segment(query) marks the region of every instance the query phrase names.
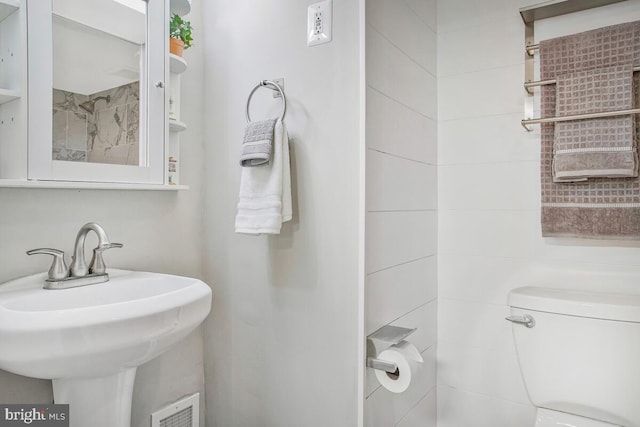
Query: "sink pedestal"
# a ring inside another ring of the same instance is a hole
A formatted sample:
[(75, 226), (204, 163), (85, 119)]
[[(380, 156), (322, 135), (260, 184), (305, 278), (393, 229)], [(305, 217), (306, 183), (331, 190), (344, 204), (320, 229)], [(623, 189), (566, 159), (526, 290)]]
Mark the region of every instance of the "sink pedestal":
[(92, 378), (62, 378), (53, 380), (54, 403), (69, 404), (70, 418), (70, 427), (130, 427), (131, 417), (132, 394), (136, 372), (136, 368), (130, 368), (109, 376)]
[(202, 323), (211, 309), (211, 288), (197, 279), (155, 273), (109, 270), (110, 282), (59, 290), (42, 289), (47, 273), (23, 277), (0, 285), (0, 369), (20, 375), (43, 379), (52, 379), (55, 403), (69, 404), (71, 427), (130, 427), (131, 419), (132, 395), (137, 367), (153, 359), (177, 344)]

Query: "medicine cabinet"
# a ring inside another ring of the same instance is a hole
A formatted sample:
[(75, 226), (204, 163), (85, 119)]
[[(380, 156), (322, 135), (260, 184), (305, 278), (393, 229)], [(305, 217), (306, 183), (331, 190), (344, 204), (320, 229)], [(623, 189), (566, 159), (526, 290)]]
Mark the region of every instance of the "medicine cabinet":
[[(172, 11), (184, 14), (190, 12), (190, 0), (0, 0), (0, 187), (181, 189), (176, 165), (179, 158), (179, 138), (176, 132), (187, 128), (179, 119), (180, 72), (186, 70), (186, 62), (168, 53), (168, 20)], [(169, 99), (174, 118), (169, 117)]]

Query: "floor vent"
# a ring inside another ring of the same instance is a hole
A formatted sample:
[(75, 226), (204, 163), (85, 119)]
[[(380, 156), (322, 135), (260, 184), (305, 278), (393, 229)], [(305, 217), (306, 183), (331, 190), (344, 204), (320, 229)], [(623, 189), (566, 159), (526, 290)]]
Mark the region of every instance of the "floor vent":
[(180, 400), (156, 412), (151, 415), (151, 427), (199, 427), (199, 392), (193, 395)]

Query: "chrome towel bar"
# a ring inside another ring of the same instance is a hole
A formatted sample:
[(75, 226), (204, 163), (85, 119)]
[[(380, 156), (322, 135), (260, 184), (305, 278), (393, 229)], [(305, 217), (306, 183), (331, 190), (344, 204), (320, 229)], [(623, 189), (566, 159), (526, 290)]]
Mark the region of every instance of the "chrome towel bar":
[[(534, 118), (521, 120), (521, 125), (528, 131), (534, 130), (529, 125), (545, 123), (553, 123), (567, 121), (588, 119), (606, 117), (612, 117), (633, 114), (640, 114), (640, 108), (632, 109), (604, 112), (590, 113), (577, 115), (545, 118)], [(558, 80), (552, 79), (547, 80), (533, 81), (525, 82), (523, 86), (525, 90), (529, 95), (533, 95), (532, 88), (556, 84)], [(527, 55), (532, 56), (539, 50), (539, 44), (526, 45), (525, 50)], [(633, 72), (637, 72), (640, 71), (640, 67), (633, 67)]]
[[(546, 80), (527, 82), (523, 85), (525, 89), (529, 93), (531, 93), (530, 88), (548, 85), (556, 84), (558, 82), (554, 79), (548, 79), (550, 80)], [(634, 67), (632, 72), (636, 72), (640, 71), (640, 65), (639, 67)]]
[[(621, 2), (626, 0), (560, 0), (551, 2), (547, 2), (520, 9), (520, 14), (524, 23), (525, 59), (524, 65), (525, 77), (524, 89), (527, 93), (524, 104), (525, 117), (532, 114), (534, 108), (533, 101), (534, 87), (556, 84), (555, 80), (534, 81), (534, 55), (539, 52), (539, 43), (535, 43), (534, 30), (534, 22), (546, 19)], [(528, 131), (533, 131), (527, 125), (539, 123), (586, 119), (596, 117), (605, 117), (613, 115), (637, 114), (636, 110), (627, 110), (605, 115), (583, 115), (567, 117), (527, 119), (521, 121), (522, 126)], [(640, 71), (640, 67), (633, 70)]]
[(250, 112), (250, 105), (251, 99), (253, 95), (259, 88), (264, 87), (268, 88), (272, 90), (276, 90), (280, 93), (282, 100), (282, 109), (280, 119), (283, 120), (285, 116), (286, 112), (286, 108), (287, 104), (285, 95), (283, 90), (280, 85), (273, 81), (269, 80), (262, 80), (253, 88), (248, 97), (246, 105), (246, 117), (247, 123), (251, 123)]
[(528, 131), (532, 131), (532, 129), (526, 126), (528, 125), (546, 123), (552, 123), (576, 120), (593, 119), (591, 118), (611, 117), (635, 114), (640, 114), (640, 107), (635, 109), (621, 110), (615, 111), (591, 113), (576, 115), (556, 117), (525, 119), (521, 121), (522, 126)]

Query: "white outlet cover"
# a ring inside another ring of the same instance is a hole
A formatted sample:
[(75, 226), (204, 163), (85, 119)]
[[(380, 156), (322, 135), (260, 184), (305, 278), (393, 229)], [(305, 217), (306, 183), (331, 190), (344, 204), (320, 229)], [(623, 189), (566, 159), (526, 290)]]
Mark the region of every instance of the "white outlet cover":
[[(320, 44), (327, 43), (332, 40), (332, 0), (327, 0), (313, 4), (308, 7), (307, 46), (314, 46)], [(318, 15), (320, 15), (321, 23), (321, 32), (316, 33), (316, 19)]]

